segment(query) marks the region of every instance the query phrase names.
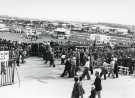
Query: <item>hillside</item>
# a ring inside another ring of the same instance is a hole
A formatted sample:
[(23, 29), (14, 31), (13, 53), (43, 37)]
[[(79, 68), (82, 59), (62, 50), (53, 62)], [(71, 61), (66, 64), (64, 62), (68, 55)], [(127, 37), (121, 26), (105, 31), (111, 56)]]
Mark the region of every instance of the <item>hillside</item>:
[[(38, 28), (41, 28), (45, 31), (39, 31), (43, 33), (38, 37), (40, 38), (35, 41), (31, 41), (30, 39), (26, 39), (26, 34), (22, 33), (12, 33), (6, 32), (4, 33), (0, 32), (0, 38), (11, 40), (13, 40), (21, 42), (40, 42), (54, 40), (58, 40), (53, 38), (49, 35), (49, 32), (53, 31), (56, 28), (63, 27), (70, 29), (77, 28), (78, 31), (73, 31), (71, 32), (71, 36), (69, 40), (79, 42), (87, 42), (91, 41), (89, 39), (90, 34), (95, 33), (99, 33), (104, 34), (108, 36), (110, 36), (116, 39), (119, 39), (116, 41), (121, 41), (121, 39), (126, 40), (127, 42), (127, 38), (129, 40), (135, 33), (135, 26), (133, 25), (126, 25), (114, 23), (107, 23), (103, 22), (95, 23), (86, 22), (68, 21), (62, 21), (55, 20), (51, 21), (47, 20), (40, 20), (36, 19), (36, 20), (31, 19), (27, 19), (14, 17), (4, 16), (0, 16), (0, 20), (2, 20), (2, 23), (7, 25), (14, 31), (18, 32), (17, 30), (25, 31), (29, 31), (24, 27), (28, 27), (31, 28), (31, 31), (36, 30), (38, 30)], [(126, 31), (119, 31), (119, 29), (126, 29)], [(112, 30), (113, 27), (113, 29), (115, 28), (117, 30)], [(96, 28), (93, 26), (97, 25)], [(47, 21), (49, 22), (44, 22)], [(119, 37), (121, 38), (116, 38)], [(30, 31), (29, 33), (31, 33)], [(31, 24), (33, 25), (30, 25)]]
[(102, 23), (98, 22), (100, 23), (95, 23), (98, 24), (103, 25), (114, 28), (121, 28), (128, 29), (132, 31), (135, 31), (135, 26), (133, 25), (126, 25), (113, 23), (106, 23), (100, 22)]

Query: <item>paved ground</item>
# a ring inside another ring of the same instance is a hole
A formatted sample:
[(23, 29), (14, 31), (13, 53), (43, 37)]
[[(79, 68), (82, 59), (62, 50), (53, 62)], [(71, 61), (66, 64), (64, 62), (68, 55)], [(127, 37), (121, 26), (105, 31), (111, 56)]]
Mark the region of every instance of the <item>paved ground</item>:
[[(61, 62), (57, 61), (56, 62), (56, 68), (50, 67), (49, 68), (47, 64), (44, 64), (44, 61), (40, 58), (35, 57), (31, 57), (31, 58), (26, 59), (26, 63), (22, 65), (18, 68), (18, 70), (20, 77), (21, 82), (20, 84), (20, 88), (19, 85), (17, 75), (16, 76), (16, 83), (13, 85), (2, 87), (0, 88), (1, 96), (4, 98), (70, 98), (72, 90), (73, 85), (74, 83), (73, 79), (63, 78), (58, 77), (60, 76), (60, 75), (63, 71), (64, 66), (59, 64)], [(135, 82), (135, 78), (132, 76), (120, 76), (120, 78), (116, 79), (110, 79), (104, 80), (102, 81), (103, 89), (102, 94), (102, 98), (134, 98)], [(90, 89), (92, 81), (85, 80), (83, 82), (83, 86), (85, 90), (86, 94), (85, 92), (84, 98), (88, 98), (88, 97), (90, 93)], [(92, 76), (92, 80), (94, 79), (94, 76)]]

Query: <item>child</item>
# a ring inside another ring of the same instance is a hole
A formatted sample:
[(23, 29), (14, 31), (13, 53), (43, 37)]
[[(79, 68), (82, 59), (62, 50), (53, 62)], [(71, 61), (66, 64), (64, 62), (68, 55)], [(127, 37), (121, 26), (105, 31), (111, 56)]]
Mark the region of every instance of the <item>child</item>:
[(79, 98), (80, 94), (80, 85), (78, 81), (79, 81), (78, 77), (74, 77), (74, 81), (75, 81), (73, 89), (71, 98)]
[(91, 88), (91, 96), (90, 94), (89, 98), (95, 98), (96, 94), (96, 92), (94, 86), (94, 84)]
[(79, 81), (80, 87), (80, 94), (81, 98), (83, 98), (83, 95), (85, 92), (82, 85), (82, 77), (79, 77), (79, 79), (80, 83)]

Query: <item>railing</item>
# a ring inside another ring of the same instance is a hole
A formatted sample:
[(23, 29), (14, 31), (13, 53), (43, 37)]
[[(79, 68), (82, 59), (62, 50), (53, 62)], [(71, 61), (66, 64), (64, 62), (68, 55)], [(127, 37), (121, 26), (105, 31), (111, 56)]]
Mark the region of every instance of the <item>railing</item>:
[(129, 67), (119, 66), (119, 74), (129, 75)]
[(12, 60), (8, 61), (0, 61), (0, 86), (4, 86), (13, 84), (14, 82), (14, 78), (15, 66), (15, 62)]
[[(118, 65), (119, 69), (118, 67), (119, 71), (118, 69), (119, 74), (124, 75), (129, 75), (129, 67), (119, 66)], [(113, 69), (112, 66), (108, 65), (107, 67), (106, 65), (106, 69), (108, 72)]]

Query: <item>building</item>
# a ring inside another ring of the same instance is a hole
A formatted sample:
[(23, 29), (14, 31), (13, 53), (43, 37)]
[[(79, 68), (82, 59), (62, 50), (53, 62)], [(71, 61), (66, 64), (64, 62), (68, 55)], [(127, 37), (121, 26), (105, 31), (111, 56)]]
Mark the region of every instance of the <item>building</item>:
[(4, 24), (0, 24), (0, 32), (9, 32), (9, 28)]
[(94, 41), (95, 40), (97, 44), (109, 43), (110, 41), (110, 36), (109, 36), (102, 34), (90, 34), (90, 40)]
[(54, 30), (53, 35), (55, 37), (59, 39), (68, 39), (69, 38), (71, 34), (69, 33), (71, 33), (70, 30), (63, 28), (58, 28)]
[(25, 28), (25, 34), (28, 36), (26, 37), (30, 36), (34, 36), (36, 32), (37, 31), (33, 28), (28, 26), (26, 27)]

